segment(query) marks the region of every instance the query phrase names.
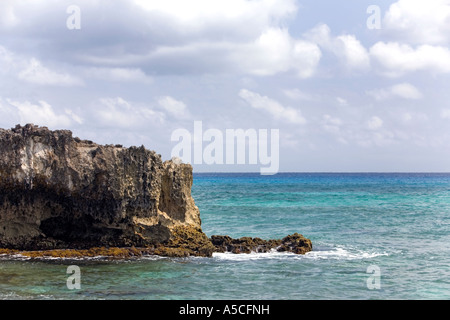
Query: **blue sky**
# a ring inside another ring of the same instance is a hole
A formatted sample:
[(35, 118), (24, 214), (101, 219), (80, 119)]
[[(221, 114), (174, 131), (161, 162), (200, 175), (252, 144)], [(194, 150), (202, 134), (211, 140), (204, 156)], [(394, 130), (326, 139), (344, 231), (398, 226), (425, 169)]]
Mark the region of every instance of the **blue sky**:
[[(0, 127), (9, 128), (19, 124), (33, 123), (55, 129), (71, 129), (76, 136), (105, 144), (143, 145), (169, 159), (174, 145), (170, 135), (180, 127), (192, 132), (196, 121), (202, 121), (203, 127), (224, 132), (228, 129), (279, 129), (279, 171), (450, 171), (450, 77), (450, 0), (335, 1), (267, 0), (229, 0), (111, 1), (1, 0), (0, 5)], [(259, 171), (259, 165), (194, 165), (195, 171)], [(380, 8), (380, 29), (369, 29), (367, 8), (374, 4)], [(69, 29), (66, 22), (73, 14), (66, 9), (73, 4), (79, 8), (80, 29)]]

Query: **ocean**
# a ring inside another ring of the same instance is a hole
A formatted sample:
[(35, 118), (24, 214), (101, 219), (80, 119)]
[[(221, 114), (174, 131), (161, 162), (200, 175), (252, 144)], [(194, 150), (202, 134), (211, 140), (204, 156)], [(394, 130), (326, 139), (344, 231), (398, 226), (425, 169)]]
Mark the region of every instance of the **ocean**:
[[(185, 258), (145, 257), (127, 260), (108, 260), (101, 257), (86, 259), (51, 259), (39, 260), (0, 256), (0, 299), (27, 300), (85, 300), (104, 299), (137, 300), (237, 300), (315, 300), (420, 299), (450, 299), (450, 174), (427, 173), (281, 173), (271, 176), (262, 176), (257, 173), (195, 173), (192, 194), (201, 213), (203, 231), (208, 235), (228, 235), (235, 238), (246, 236), (268, 239), (279, 238), (297, 232), (312, 240), (313, 251), (303, 255), (276, 252), (241, 254), (215, 253), (212, 258), (194, 257)], [(70, 288), (68, 266), (79, 266), (79, 288)]]

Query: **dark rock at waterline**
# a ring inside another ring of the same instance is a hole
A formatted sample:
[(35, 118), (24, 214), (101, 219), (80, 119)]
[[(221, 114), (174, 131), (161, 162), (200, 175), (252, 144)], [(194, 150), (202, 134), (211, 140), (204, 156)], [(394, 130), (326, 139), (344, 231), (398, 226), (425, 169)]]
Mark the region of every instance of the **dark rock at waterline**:
[(278, 239), (264, 240), (260, 238), (243, 237), (238, 239), (234, 239), (228, 236), (218, 235), (211, 236), (211, 241), (217, 252), (247, 253), (254, 252), (268, 252), (274, 250), (281, 252), (290, 252), (298, 254), (304, 254), (312, 250), (312, 242), (301, 234), (295, 233), (285, 237), (282, 239)]

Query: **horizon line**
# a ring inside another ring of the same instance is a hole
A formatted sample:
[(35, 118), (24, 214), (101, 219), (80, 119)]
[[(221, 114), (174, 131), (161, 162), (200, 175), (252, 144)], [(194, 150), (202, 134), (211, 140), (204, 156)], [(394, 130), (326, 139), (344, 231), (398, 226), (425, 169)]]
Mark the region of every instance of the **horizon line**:
[[(340, 173), (338, 174), (347, 173), (372, 173), (393, 174), (410, 174), (414, 173), (419, 174), (431, 174), (429, 173), (438, 174), (450, 174), (450, 171), (281, 171), (272, 175), (275, 175), (281, 173), (322, 173), (320, 174), (327, 173)], [(193, 171), (193, 173), (210, 173), (214, 174), (221, 173), (229, 173), (238, 174), (247, 173), (263, 175), (257, 171)]]

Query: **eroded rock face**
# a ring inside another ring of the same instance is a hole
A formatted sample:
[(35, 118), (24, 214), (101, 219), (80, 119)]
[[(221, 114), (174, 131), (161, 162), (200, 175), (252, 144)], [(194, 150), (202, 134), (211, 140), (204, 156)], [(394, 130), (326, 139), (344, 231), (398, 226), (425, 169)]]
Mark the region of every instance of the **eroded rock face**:
[(85, 248), (97, 246), (145, 246), (168, 242), (175, 227), (186, 226), (201, 230), (200, 214), (191, 195), (193, 179), (191, 166), (187, 164), (176, 164), (171, 161), (162, 162), (160, 155), (141, 147), (125, 148), (119, 145), (100, 145), (73, 137), (71, 132), (66, 130), (51, 131), (45, 127), (27, 125), (8, 130), (0, 129), (0, 247), (32, 250), (55, 248)]

